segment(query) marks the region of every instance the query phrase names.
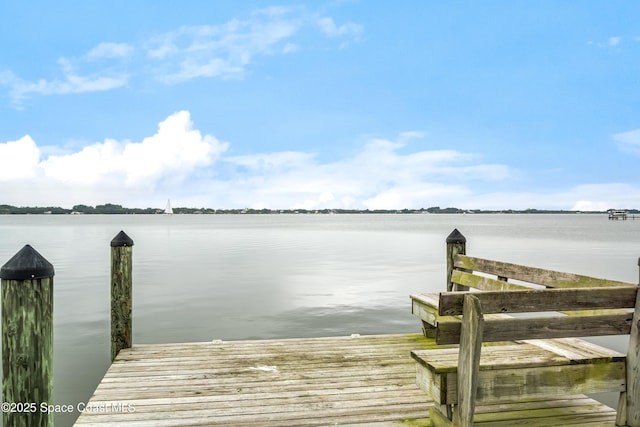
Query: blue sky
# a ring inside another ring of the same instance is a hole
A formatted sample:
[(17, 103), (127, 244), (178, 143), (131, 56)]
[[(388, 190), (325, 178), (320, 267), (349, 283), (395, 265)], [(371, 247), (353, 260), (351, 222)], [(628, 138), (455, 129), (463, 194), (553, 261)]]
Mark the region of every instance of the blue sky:
[(468, 2), (344, 0), (303, 2), (150, 0), (97, 2), (65, 1), (2, 2), (0, 16), (0, 203), (29, 206), (116, 203), (134, 207), (162, 207), (170, 197), (174, 206), (225, 208), (418, 208), (431, 206), (492, 209), (515, 208), (598, 210), (640, 206), (640, 24), (640, 4), (634, 1), (498, 1)]

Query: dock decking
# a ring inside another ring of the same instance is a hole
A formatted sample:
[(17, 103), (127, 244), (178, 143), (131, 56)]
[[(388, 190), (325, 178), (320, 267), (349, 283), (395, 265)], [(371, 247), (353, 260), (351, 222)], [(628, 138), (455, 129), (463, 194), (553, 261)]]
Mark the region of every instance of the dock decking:
[[(82, 414), (77, 421), (78, 426), (126, 425), (131, 426), (171, 426), (236, 425), (267, 426), (352, 424), (413, 420), (406, 425), (427, 425), (428, 411), (426, 396), (415, 384), (415, 369), (409, 354), (411, 349), (425, 347), (427, 341), (420, 334), (359, 337), (243, 341), (219, 341), (185, 344), (139, 345), (121, 351), (91, 398), (90, 405), (107, 407), (125, 403), (120, 412), (105, 414)], [(135, 411), (128, 412), (128, 403), (135, 405)]]
[[(200, 343), (136, 345), (129, 349), (122, 349), (88, 403), (88, 410), (81, 414), (75, 425), (81, 427), (132, 426), (298, 426), (345, 425), (389, 426), (393, 425), (430, 426), (429, 409), (433, 404), (416, 385), (416, 368), (409, 351), (434, 346), (434, 341), (419, 334), (239, 341), (216, 341)], [(568, 396), (556, 401), (532, 400), (515, 404), (478, 406), (476, 424), (483, 427), (524, 425), (531, 426), (614, 426), (615, 411), (585, 396)]]

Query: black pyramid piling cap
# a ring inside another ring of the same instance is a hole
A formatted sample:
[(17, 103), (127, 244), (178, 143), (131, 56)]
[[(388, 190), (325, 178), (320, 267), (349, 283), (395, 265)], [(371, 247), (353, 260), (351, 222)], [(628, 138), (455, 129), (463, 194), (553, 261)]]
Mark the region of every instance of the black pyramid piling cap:
[(0, 268), (0, 278), (7, 280), (23, 280), (49, 278), (54, 276), (54, 266), (48, 261), (30, 245), (26, 245)]
[(120, 231), (112, 240), (110, 243), (111, 248), (112, 247), (116, 247), (133, 246), (134, 244), (133, 240), (123, 231)]
[(461, 234), (457, 228), (455, 228), (450, 234), (447, 238), (446, 241), (447, 244), (459, 244), (466, 243), (466, 238)]

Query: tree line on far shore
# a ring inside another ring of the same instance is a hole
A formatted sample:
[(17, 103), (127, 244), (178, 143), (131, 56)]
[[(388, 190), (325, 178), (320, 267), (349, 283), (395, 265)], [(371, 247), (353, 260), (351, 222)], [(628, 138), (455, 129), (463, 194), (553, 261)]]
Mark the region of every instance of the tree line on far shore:
[[(510, 209), (502, 210), (461, 209), (453, 207), (443, 208), (436, 206), (427, 208), (413, 209), (380, 209), (370, 210), (348, 209), (253, 209), (249, 208), (237, 209), (220, 209), (179, 207), (173, 208), (173, 214), (300, 214), (471, 214), (498, 213), (513, 214), (517, 213), (534, 214), (549, 213), (554, 214), (577, 213), (576, 211), (566, 210), (544, 210), (536, 209), (514, 210)], [(0, 214), (72, 214), (76, 215), (85, 214), (162, 214), (165, 210), (158, 208), (129, 208), (116, 204), (106, 204), (91, 206), (82, 204), (76, 205), (69, 209), (60, 207), (18, 207), (0, 203)], [(628, 214), (638, 214), (640, 211), (635, 209), (627, 209)], [(603, 212), (584, 212), (588, 213), (605, 213)]]

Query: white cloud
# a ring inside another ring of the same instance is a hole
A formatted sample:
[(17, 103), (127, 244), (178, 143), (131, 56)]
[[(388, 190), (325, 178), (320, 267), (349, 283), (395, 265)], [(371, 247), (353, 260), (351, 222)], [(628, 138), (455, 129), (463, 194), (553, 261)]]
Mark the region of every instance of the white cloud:
[(609, 46), (613, 47), (618, 45), (621, 43), (622, 39), (621, 37), (615, 36), (614, 37), (610, 37), (608, 41)]
[(604, 201), (579, 200), (572, 206), (571, 210), (582, 211), (606, 211), (612, 208), (612, 204), (610, 202)]
[(252, 207), (321, 209), (319, 208), (398, 208), (432, 206), (440, 200), (452, 201), (464, 194), (471, 194), (471, 186), (478, 182), (502, 180), (509, 176), (509, 170), (506, 166), (481, 163), (478, 156), (458, 152), (454, 150), (427, 150), (401, 154), (400, 150), (408, 148), (404, 142), (409, 136), (418, 137), (421, 133), (414, 132), (401, 134), (396, 142), (384, 139), (372, 139), (352, 156), (331, 162), (321, 163), (312, 153), (296, 152), (285, 152), (231, 157), (224, 160), (239, 168), (236, 180), (229, 186), (243, 196), (242, 200), (231, 194), (227, 198), (235, 203)]
[[(288, 151), (226, 156), (229, 145), (194, 128), (188, 112), (182, 111), (168, 117), (160, 123), (156, 132), (138, 141), (106, 139), (72, 152), (43, 157), (43, 151), (29, 136), (0, 144), (0, 198), (4, 203), (30, 205), (56, 204), (69, 207), (75, 204), (119, 203), (129, 206), (162, 206), (167, 197), (183, 205), (212, 207), (297, 208), (316, 209), (327, 208), (396, 209), (434, 206), (489, 209), (557, 209), (596, 210), (640, 206), (640, 188), (625, 183), (606, 183), (582, 185), (548, 192), (500, 191), (504, 184), (514, 186), (516, 172), (507, 166), (484, 161), (480, 155), (452, 150), (416, 149), (421, 142), (407, 142), (409, 137), (420, 138), (421, 132), (403, 132), (394, 140), (379, 138), (369, 140), (350, 156), (323, 162), (319, 153)], [(617, 138), (632, 143), (640, 143), (638, 132), (620, 133)]]
[(220, 142), (211, 135), (202, 136), (199, 131), (192, 129), (192, 123), (188, 112), (182, 111), (172, 115), (159, 124), (157, 133), (139, 142), (120, 142), (109, 139), (102, 143), (97, 143), (87, 147), (76, 153), (60, 156), (51, 156), (40, 164), (46, 177), (64, 182), (81, 185), (94, 184), (106, 179), (123, 184), (127, 187), (153, 187), (159, 180), (167, 177), (174, 180), (183, 178), (196, 168), (209, 165), (227, 149), (228, 144)]
[(591, 184), (581, 185), (571, 189), (571, 200), (575, 201), (571, 209), (576, 210), (589, 210), (604, 211), (610, 209), (627, 208), (640, 205), (640, 189), (625, 183), (607, 183), (605, 184)]
[(314, 157), (312, 153), (294, 152), (289, 151), (283, 152), (241, 156), (235, 156), (224, 158), (227, 162), (250, 169), (253, 171), (260, 171), (287, 170), (293, 168), (300, 168), (311, 163)]
[(0, 83), (10, 87), (10, 95), (13, 105), (17, 107), (21, 107), (23, 102), (30, 94), (51, 95), (60, 95), (102, 91), (106, 91), (126, 86), (128, 82), (128, 76), (123, 74), (114, 73), (113, 75), (103, 72), (99, 72), (82, 75), (77, 72), (71, 61), (65, 58), (59, 58), (58, 63), (63, 77), (50, 80), (44, 79), (40, 79), (36, 81), (27, 81), (18, 77), (10, 71), (6, 71), (0, 74)]
[(626, 144), (633, 145), (640, 145), (640, 129), (636, 129), (630, 131), (619, 133), (612, 135), (613, 139)]
[(363, 32), (363, 26), (352, 22), (337, 26), (330, 16), (318, 20), (302, 8), (271, 7), (257, 10), (242, 19), (232, 19), (222, 24), (179, 27), (167, 32), (151, 36), (137, 43), (118, 42), (102, 42), (77, 57), (59, 57), (57, 75), (31, 80), (21, 78), (19, 74), (8, 69), (0, 70), (0, 85), (8, 87), (10, 98), (14, 107), (23, 108), (25, 100), (34, 95), (61, 95), (107, 91), (135, 84), (140, 80), (144, 80), (146, 85), (150, 79), (167, 84), (176, 84), (199, 78), (239, 79), (244, 77), (248, 67), (258, 57), (292, 54), (304, 48), (296, 37), (304, 27), (319, 27), (324, 35), (342, 42), (341, 47), (345, 47), (349, 41), (358, 40)]
[(1, 71), (0, 72), (0, 85), (12, 86), (10, 85), (12, 85), (18, 80), (14, 73), (8, 70), (3, 70)]
[(408, 183), (385, 190), (366, 200), (361, 203), (368, 209), (396, 209), (411, 208), (430, 207), (435, 205), (446, 206), (453, 206), (472, 194), (471, 190), (463, 185), (453, 185), (435, 182), (417, 182), (413, 183)]
[(636, 155), (640, 155), (640, 129), (636, 129), (630, 131), (618, 133), (611, 135), (612, 139), (618, 142), (618, 147), (624, 151), (629, 152)]
[(178, 47), (173, 43), (174, 33), (167, 33), (154, 36), (146, 42), (146, 51), (149, 58), (162, 60), (171, 55), (178, 52)]
[(455, 206), (467, 209), (477, 208), (482, 209), (547, 209), (593, 211), (605, 211), (609, 209), (624, 208), (631, 208), (640, 204), (640, 188), (626, 183), (600, 183), (596, 184), (585, 184), (567, 188), (560, 188), (553, 191), (536, 193), (527, 191), (513, 192), (484, 192), (476, 191), (462, 199), (462, 203), (458, 202)]
[(359, 37), (363, 31), (363, 27), (360, 25), (352, 22), (348, 22), (339, 26), (337, 26), (331, 17), (323, 17), (317, 21), (318, 26), (325, 35), (329, 37), (343, 37), (348, 36)]
[(31, 137), (27, 135), (17, 140), (4, 143), (0, 143), (0, 182), (4, 181), (19, 180), (36, 177), (37, 172), (37, 168), (40, 157), (40, 151)]
[(87, 146), (76, 152), (50, 156), (42, 161), (40, 150), (29, 136), (0, 145), (0, 180), (12, 184), (0, 186), (0, 199), (19, 204), (54, 204), (68, 206), (79, 203), (93, 204), (97, 203), (129, 201), (131, 205), (139, 206), (141, 201), (150, 202), (158, 191), (160, 199), (166, 198), (168, 193), (179, 188), (195, 173), (212, 165), (228, 147), (227, 143), (221, 142), (211, 135), (204, 135), (194, 129), (188, 112), (182, 111), (170, 116), (159, 124), (157, 132), (139, 142), (121, 141), (110, 139)]
[(183, 175), (196, 168), (208, 165), (219, 157), (228, 148), (228, 144), (218, 141), (215, 137), (208, 135), (202, 136), (199, 131), (192, 129), (192, 123), (188, 112), (184, 111), (177, 113), (160, 123), (158, 132), (153, 136), (145, 139), (139, 144), (127, 144), (123, 152), (124, 163), (127, 174), (127, 183), (134, 185), (138, 183), (156, 179), (164, 174)]
[(334, 208), (389, 209), (414, 208), (437, 206), (454, 206), (467, 209), (523, 209), (602, 210), (640, 205), (640, 189), (628, 184), (616, 183), (590, 184), (537, 193), (524, 191), (500, 192), (495, 190), (503, 183), (513, 181), (516, 172), (504, 165), (485, 163), (479, 155), (451, 150), (430, 150), (414, 151), (404, 154), (410, 147), (402, 142), (402, 133), (397, 140), (372, 139), (352, 156), (323, 164), (314, 154), (299, 152), (285, 152), (234, 157), (224, 159), (244, 170), (233, 180), (225, 183), (217, 182), (218, 200), (228, 200), (234, 202), (227, 206), (263, 208), (300, 208), (311, 209)]
[(401, 132), (399, 135), (399, 141), (404, 142), (414, 139), (424, 138), (427, 135), (423, 132), (419, 131), (404, 131), (406, 132)]
[(85, 56), (86, 59), (91, 60), (121, 58), (131, 56), (135, 50), (131, 45), (124, 43), (103, 42), (91, 49)]
[[(155, 134), (137, 141), (106, 139), (72, 152), (43, 155), (43, 149), (28, 135), (17, 140), (0, 143), (0, 201), (18, 205), (59, 205), (69, 207), (75, 204), (119, 203), (129, 206), (161, 206), (168, 196), (183, 205), (212, 207), (297, 208), (314, 209), (331, 208), (388, 209), (417, 208), (434, 206), (489, 209), (543, 209), (606, 210), (640, 205), (640, 188), (625, 183), (607, 183), (583, 185), (544, 193), (497, 191), (505, 183), (513, 184), (515, 172), (506, 166), (483, 161), (481, 155), (453, 150), (415, 149), (409, 139), (424, 137), (422, 132), (402, 132), (395, 140), (372, 138), (351, 155), (330, 161), (321, 161), (319, 154), (299, 151), (267, 152), (248, 155), (224, 156), (230, 145), (195, 129), (187, 111), (180, 111), (161, 121)], [(640, 132), (635, 130), (615, 135), (615, 139), (630, 145), (640, 145)]]
[(286, 9), (277, 8), (256, 13), (244, 20), (235, 19), (221, 25), (208, 25), (184, 27), (153, 37), (146, 44), (147, 57), (155, 62), (156, 78), (164, 83), (176, 83), (202, 77), (242, 77), (246, 66), (257, 56), (272, 55), (278, 53), (291, 53), (297, 48), (289, 39), (297, 32), (300, 24), (297, 19), (286, 17)]
[[(503, 183), (513, 185), (516, 172), (507, 166), (483, 161), (481, 155), (452, 150), (416, 149), (409, 140), (424, 137), (422, 132), (403, 132), (394, 140), (379, 138), (369, 140), (350, 156), (323, 162), (319, 154), (299, 151), (267, 152), (248, 155), (225, 156), (230, 145), (195, 129), (187, 111), (180, 111), (160, 122), (156, 133), (137, 141), (106, 139), (71, 152), (43, 155), (45, 151), (28, 135), (17, 140), (0, 143), (0, 200), (5, 203), (20, 205), (59, 205), (67, 207), (77, 204), (119, 203), (129, 206), (162, 206), (167, 197), (183, 205), (212, 207), (297, 208), (314, 209), (331, 208), (391, 209), (451, 206), (467, 209), (552, 209), (599, 210), (640, 206), (640, 188), (626, 183), (593, 183), (542, 193), (519, 191), (499, 191)], [(615, 140), (633, 147), (640, 147), (640, 129), (614, 135)]]
[(298, 45), (297, 45), (293, 43), (286, 43), (282, 49), (282, 53), (284, 54), (296, 52), (299, 48)]
[(107, 140), (103, 143), (98, 143), (84, 148), (79, 152), (67, 155), (51, 156), (40, 164), (45, 176), (50, 179), (82, 186), (91, 185), (96, 183), (102, 178), (111, 173), (119, 172), (122, 167), (121, 163), (122, 151), (121, 144), (114, 140)]
[(623, 42), (623, 38), (619, 36), (612, 36), (604, 41), (594, 41), (592, 40), (587, 42), (587, 45), (594, 46), (600, 48), (614, 48), (618, 46)]

